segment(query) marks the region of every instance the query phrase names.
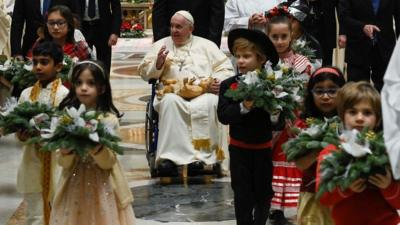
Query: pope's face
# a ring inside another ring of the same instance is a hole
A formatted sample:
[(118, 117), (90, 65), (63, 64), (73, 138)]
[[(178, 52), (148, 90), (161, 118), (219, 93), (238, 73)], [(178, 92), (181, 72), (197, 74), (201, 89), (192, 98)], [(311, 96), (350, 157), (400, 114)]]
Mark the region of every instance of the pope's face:
[(171, 37), (173, 41), (176, 46), (181, 46), (186, 43), (193, 31), (193, 27), (187, 19), (186, 19), (182, 16), (178, 14), (172, 17), (170, 23), (170, 29)]

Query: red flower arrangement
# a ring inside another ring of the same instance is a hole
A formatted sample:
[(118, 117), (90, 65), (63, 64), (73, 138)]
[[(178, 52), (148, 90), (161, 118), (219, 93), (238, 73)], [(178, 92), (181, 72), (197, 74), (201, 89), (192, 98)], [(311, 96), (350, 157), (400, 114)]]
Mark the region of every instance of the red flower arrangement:
[(134, 24), (131, 28), (131, 31), (144, 31), (144, 30), (143, 26), (139, 23)]
[[(141, 38), (146, 36), (144, 32), (144, 27), (139, 23), (135, 23), (135, 21), (134, 20), (130, 21), (128, 20), (126, 20), (122, 22), (120, 30), (121, 30), (121, 35), (119, 35), (123, 38)], [(134, 23), (134, 25), (131, 24)]]
[(238, 82), (235, 82), (230, 85), (230, 89), (235, 90), (238, 88)]
[(121, 24), (120, 30), (122, 31), (120, 32), (126, 32), (131, 30), (132, 26), (130, 22), (128, 21), (123, 21)]
[(275, 7), (274, 8), (270, 10), (265, 12), (265, 17), (268, 19), (270, 19), (276, 16), (285, 16), (289, 18), (291, 18), (291, 16), (289, 12), (288, 8), (285, 4), (285, 6)]

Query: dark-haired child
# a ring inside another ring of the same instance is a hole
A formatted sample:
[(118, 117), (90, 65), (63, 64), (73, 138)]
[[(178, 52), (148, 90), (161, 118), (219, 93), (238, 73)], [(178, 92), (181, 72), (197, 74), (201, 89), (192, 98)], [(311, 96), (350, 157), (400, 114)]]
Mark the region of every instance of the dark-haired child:
[[(337, 68), (331, 67), (323, 67), (316, 70), (312, 75), (308, 83), (304, 104), (304, 111), (300, 118), (305, 128), (305, 119), (310, 117), (321, 119), (333, 117), (337, 114), (336, 107), (336, 99), (337, 93), (341, 87), (346, 83), (343, 75)], [(318, 199), (316, 199), (315, 185), (317, 160), (318, 152), (314, 151), (295, 161), (297, 168), (302, 170), (303, 174), (300, 192), (297, 216), (297, 223), (307, 225), (334, 225), (330, 215), (330, 210), (326, 207), (320, 204)]]
[[(63, 168), (61, 177), (54, 199), (50, 222), (50, 225), (104, 224), (105, 225), (135, 225), (135, 216), (131, 205), (133, 197), (118, 160), (114, 152), (100, 144), (94, 148), (89, 150), (89, 154), (86, 158), (82, 158), (75, 154), (72, 149), (61, 149), (58, 153), (58, 163)], [(105, 112), (105, 116), (100, 119), (114, 128), (115, 132), (118, 132), (119, 125), (118, 118), (120, 116), (119, 112), (112, 102), (112, 96), (109, 78), (100, 62), (92, 61), (81, 61), (73, 69), (71, 81), (73, 85), (69, 94), (60, 105), (61, 109), (72, 107), (78, 108), (80, 104), (84, 104), (87, 110), (93, 110)]]
[[(51, 193), (55, 183), (54, 175), (55, 169), (55, 154), (39, 152), (36, 145), (24, 145), (24, 150), (22, 162), (18, 170), (17, 185), (17, 191), (24, 194), (24, 199), (27, 204), (26, 215), (26, 224), (32, 224), (36, 225), (43, 224), (43, 213), (49, 213), (49, 206), (51, 199)], [(38, 80), (32, 87), (29, 87), (22, 91), (19, 102), (38, 102), (51, 105), (49, 106), (57, 107), (64, 97), (68, 94), (68, 90), (61, 84), (61, 79), (57, 78), (57, 73), (63, 68), (63, 53), (59, 45), (53, 42), (44, 42), (37, 45), (33, 50), (33, 72)], [(26, 131), (22, 130), (16, 133), (17, 138), (21, 141), (27, 140), (30, 136)]]
[[(398, 225), (400, 222), (400, 218), (396, 210), (400, 208), (400, 183), (393, 180), (391, 171), (388, 167), (385, 174), (376, 174), (368, 177), (355, 180), (347, 189), (343, 190), (337, 187), (331, 192), (327, 192), (322, 195), (320, 199), (321, 204), (325, 205), (331, 208), (331, 215), (335, 225)], [(338, 92), (337, 101), (337, 108), (338, 114), (347, 130), (357, 129), (359, 132), (366, 128), (373, 131), (379, 131), (381, 120), (381, 105), (380, 96), (377, 90), (368, 82), (363, 81), (355, 83), (353, 82), (348, 83)], [(317, 190), (319, 185), (321, 173), (320, 166), (325, 157), (338, 149), (334, 145), (329, 145), (319, 153), (317, 169)]]
[(238, 225), (247, 225), (251, 224), (260, 225), (265, 225), (268, 215), (270, 205), (270, 201), (273, 195), (271, 183), (272, 173), (271, 143), (272, 133), (272, 126), (270, 115), (263, 109), (253, 107), (253, 100), (236, 101), (224, 95), (227, 90), (237, 85), (239, 77), (257, 69), (262, 69), (266, 61), (269, 60), (275, 65), (278, 61), (278, 56), (273, 45), (267, 36), (260, 31), (243, 29), (237, 29), (231, 31), (228, 36), (228, 45), (231, 53), (235, 56), (238, 69), (240, 73), (221, 82), (217, 112), (219, 121), (224, 124), (229, 124), (230, 134), (229, 154), (230, 158), (231, 183), (234, 194), (234, 201), (236, 220)]
[(292, 37), (292, 26), (288, 17), (286, 16), (276, 16), (272, 17), (267, 25), (267, 34), (269, 38), (270, 38), (276, 49), (282, 62), (299, 73), (304, 73), (310, 75), (314, 69), (308, 58), (293, 51), (291, 45), (293, 40)]
[[(287, 223), (287, 219), (284, 217), (292, 217), (296, 215), (297, 205), (297, 201), (300, 189), (301, 179), (302, 175), (293, 162), (288, 163), (280, 145), (287, 141), (288, 137), (285, 132), (274, 134), (277, 138), (277, 142), (274, 143), (273, 151), (273, 177), (272, 184), (275, 194), (271, 203), (271, 213), (270, 218), (274, 225), (278, 225)], [(298, 73), (310, 75), (314, 69), (308, 58), (293, 51), (291, 46), (292, 40), (292, 30), (290, 20), (286, 14), (284, 9), (280, 9), (283, 15), (277, 15), (270, 18), (267, 28), (267, 34), (274, 45), (282, 63), (291, 68)]]
[[(61, 5), (57, 5), (49, 9), (47, 16), (46, 23), (44, 29), (44, 40), (49, 41), (53, 41), (61, 46), (65, 55), (67, 55), (72, 58), (76, 58), (80, 60), (84, 60), (90, 58), (90, 50), (85, 40), (75, 40), (75, 23), (73, 14), (70, 9), (66, 6)], [(38, 43), (40, 40), (33, 45), (34, 48)], [(30, 52), (27, 53), (28, 57), (30, 57)]]

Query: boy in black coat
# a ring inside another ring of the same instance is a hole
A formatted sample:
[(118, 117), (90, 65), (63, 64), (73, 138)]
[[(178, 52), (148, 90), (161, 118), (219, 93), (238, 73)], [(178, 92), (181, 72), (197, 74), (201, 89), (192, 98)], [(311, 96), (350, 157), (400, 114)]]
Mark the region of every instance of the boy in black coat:
[(225, 92), (230, 88), (234, 88), (237, 86), (239, 77), (257, 69), (262, 69), (265, 63), (268, 59), (274, 64), (278, 63), (279, 58), (272, 43), (266, 35), (260, 31), (244, 29), (237, 29), (231, 31), (228, 36), (228, 47), (237, 60), (237, 66), (240, 73), (221, 82), (217, 113), (221, 123), (230, 125), (230, 142), (229, 147), (231, 179), (234, 196), (235, 212), (238, 225), (247, 225), (251, 224), (260, 225), (265, 225), (268, 215), (270, 203), (273, 193), (271, 184), (272, 176), (272, 156), (271, 152), (272, 124), (270, 118), (270, 114), (263, 109), (259, 108), (253, 108), (253, 100), (247, 100), (240, 102), (224, 96)]

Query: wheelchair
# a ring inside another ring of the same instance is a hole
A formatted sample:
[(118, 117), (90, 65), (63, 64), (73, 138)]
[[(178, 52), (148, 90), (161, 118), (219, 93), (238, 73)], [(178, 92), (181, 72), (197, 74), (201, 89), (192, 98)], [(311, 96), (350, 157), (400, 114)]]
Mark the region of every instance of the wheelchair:
[[(157, 79), (151, 79), (147, 82), (151, 85), (151, 94), (149, 100), (146, 105), (145, 122), (145, 138), (146, 156), (150, 170), (150, 174), (152, 178), (159, 177), (174, 177), (178, 176), (178, 166), (169, 160), (163, 160), (160, 165), (156, 165), (157, 147), (158, 136), (159, 132), (158, 121), (158, 114), (153, 107), (153, 103), (156, 97), (156, 92), (159, 84)], [(204, 175), (215, 175), (218, 177), (222, 177), (222, 169), (220, 163), (215, 164), (206, 166), (201, 162), (195, 162), (188, 165), (187, 166), (189, 176)]]

